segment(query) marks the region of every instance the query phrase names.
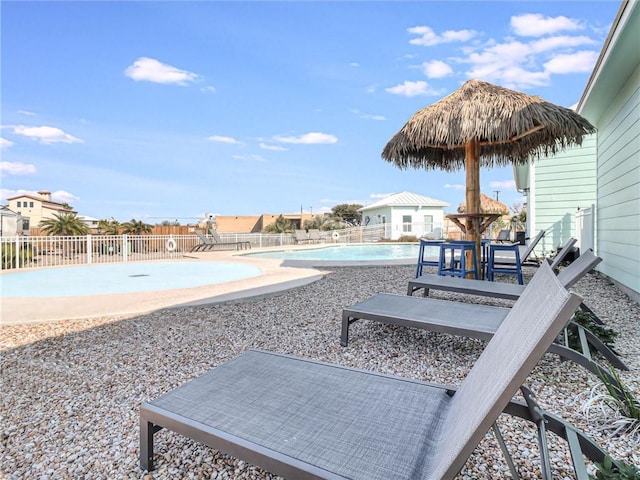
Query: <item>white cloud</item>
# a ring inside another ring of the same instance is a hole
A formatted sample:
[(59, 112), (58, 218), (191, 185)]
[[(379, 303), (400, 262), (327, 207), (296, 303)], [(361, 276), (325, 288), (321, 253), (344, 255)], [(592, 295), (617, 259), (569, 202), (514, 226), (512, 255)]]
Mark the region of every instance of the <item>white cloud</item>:
[(7, 139), (0, 137), (0, 148), (8, 148), (14, 145), (14, 142), (11, 141)]
[(23, 110), (20, 110), (17, 112), (23, 115), (30, 116), (34, 116), (37, 115), (33, 112)]
[(492, 188), (496, 188), (508, 190), (516, 190), (516, 185), (514, 180), (506, 180), (504, 181), (492, 181), (488, 184)]
[(42, 144), (65, 143), (83, 143), (83, 140), (77, 138), (71, 135), (66, 133), (59, 128), (46, 126), (33, 127), (21, 126), (23, 125), (12, 128), (14, 133), (39, 140)]
[(58, 190), (51, 194), (51, 199), (60, 203), (65, 203), (72, 204), (80, 199), (80, 198), (68, 192), (62, 190)]
[(234, 155), (232, 158), (236, 160), (243, 161), (263, 162), (267, 162), (264, 158), (259, 155), (255, 154), (246, 154), (242, 155)]
[(552, 74), (582, 72), (590, 71), (597, 57), (597, 53), (589, 51), (571, 52), (574, 47), (596, 43), (587, 36), (554, 36), (526, 43), (514, 40), (502, 43), (496, 43), (474, 52), (469, 53), (467, 58), (459, 61), (472, 64), (470, 68), (465, 74), (470, 78), (477, 78), (496, 83), (512, 88), (522, 88), (548, 85)]
[(232, 137), (226, 136), (214, 135), (207, 138), (210, 139), (208, 140), (219, 143), (233, 144), (237, 145), (242, 143), (241, 142)]
[(206, 93), (216, 93), (217, 89), (216, 91), (216, 87), (208, 85), (210, 86), (205, 86), (199, 89), (203, 92)]
[(465, 185), (459, 184), (448, 184), (448, 183), (444, 185), (444, 188), (457, 190), (460, 191), (464, 190), (466, 189)]
[(544, 64), (545, 71), (552, 73), (559, 74), (582, 72), (590, 72), (597, 61), (598, 53), (594, 51), (580, 51), (569, 54), (560, 54), (555, 56), (550, 60)]
[(18, 162), (14, 162), (2, 161), (0, 164), (0, 175), (27, 175), (36, 173), (36, 169), (35, 165)]
[(427, 82), (421, 81), (405, 81), (401, 84), (397, 85), (393, 87), (389, 87), (385, 89), (388, 93), (410, 97), (421, 95), (437, 95), (439, 92), (431, 88)]
[(382, 121), (387, 120), (385, 119), (387, 118), (382, 115), (374, 114), (367, 114), (362, 112), (357, 109), (352, 109), (351, 112), (363, 119), (370, 120), (378, 121)]
[(592, 39), (585, 36), (553, 36), (534, 41), (528, 44), (533, 52), (536, 53), (546, 52), (559, 49), (567, 49), (573, 47), (585, 45), (592, 45), (597, 43)]
[(185, 86), (199, 78), (197, 74), (168, 65), (154, 59), (146, 57), (140, 57), (131, 65), (125, 71), (125, 75), (137, 81), (147, 81), (164, 84), (175, 84)]
[(360, 64), (357, 62), (352, 62), (348, 65), (354, 68), (360, 67)]
[(259, 143), (260, 148), (267, 150), (274, 151), (287, 151), (288, 149), (279, 145), (272, 145), (261, 142), (262, 143)]
[(577, 20), (568, 18), (563, 16), (553, 17), (545, 17), (541, 14), (525, 14), (511, 17), (510, 26), (517, 35), (524, 36), (533, 36), (537, 37), (554, 33), (561, 31), (573, 31), (585, 28)]
[(451, 75), (453, 72), (452, 68), (446, 63), (442, 61), (438, 60), (422, 63), (422, 68), (425, 74), (429, 78), (442, 78), (446, 76)]
[(296, 137), (294, 136), (275, 136), (272, 140), (281, 143), (300, 144), (333, 144), (339, 142), (336, 136), (319, 132), (311, 132)]
[(418, 38), (411, 39), (409, 43), (413, 45), (432, 46), (444, 43), (459, 42), (464, 42), (469, 40), (476, 36), (477, 32), (470, 30), (460, 30), (456, 31), (450, 30), (446, 31), (439, 35), (434, 32), (430, 27), (424, 26), (418, 26), (407, 29), (408, 33), (419, 35)]

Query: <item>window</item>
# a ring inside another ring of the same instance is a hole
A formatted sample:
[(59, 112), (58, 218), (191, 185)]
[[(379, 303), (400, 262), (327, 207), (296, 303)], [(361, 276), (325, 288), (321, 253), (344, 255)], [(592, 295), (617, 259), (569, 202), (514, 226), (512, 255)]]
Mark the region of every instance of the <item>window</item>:
[(21, 207), (21, 203), (19, 200), (17, 203), (17, 207), (20, 208)]
[(403, 232), (406, 233), (411, 232), (412, 220), (412, 219), (411, 215), (403, 215), (402, 219), (403, 227)]
[(32, 201), (30, 202), (28, 203), (30, 203), (29, 207), (32, 208), (34, 207), (34, 202)]
[(433, 216), (431, 215), (425, 215), (424, 218), (424, 230), (425, 234), (433, 231)]

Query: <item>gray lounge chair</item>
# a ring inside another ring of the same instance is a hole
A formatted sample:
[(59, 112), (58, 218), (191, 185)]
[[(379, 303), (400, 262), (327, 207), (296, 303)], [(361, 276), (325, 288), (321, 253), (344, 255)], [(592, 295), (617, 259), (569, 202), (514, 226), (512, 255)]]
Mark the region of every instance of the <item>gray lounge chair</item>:
[[(502, 411), (536, 423), (539, 433), (543, 478), (551, 479), (551, 467), (547, 455), (546, 428), (567, 439), (579, 480), (587, 478), (583, 455), (594, 461), (602, 461), (607, 454), (590, 439), (563, 421), (544, 412), (524, 388), (527, 404), (511, 399), (579, 304), (581, 298), (563, 289), (548, 266), (541, 269), (509, 314), (458, 390), (449, 387), (268, 352), (249, 351), (153, 401), (143, 404), (140, 411), (140, 461), (142, 469), (151, 470), (154, 466), (154, 433), (166, 428), (289, 479), (360, 479), (365, 480), (453, 479), (490, 427), (502, 441), (495, 422)], [(184, 451), (176, 449), (163, 455), (182, 456)], [(516, 468), (507, 455), (512, 472)]]
[(319, 229), (310, 229), (309, 232), (309, 238), (310, 242), (316, 243), (320, 243), (321, 239), (321, 234)]
[(511, 240), (510, 235), (511, 237), (511, 230), (509, 229), (502, 229), (498, 234), (495, 239), (495, 241), (501, 243), (506, 242), (510, 242)]
[(307, 231), (302, 229), (296, 229), (294, 233), (294, 243), (296, 244), (305, 243), (309, 243), (310, 240)]
[(200, 239), (201, 243), (194, 246), (190, 251), (192, 252), (207, 251), (213, 249), (214, 245), (213, 240), (206, 236), (200, 231), (196, 230), (195, 232), (196, 236)]
[[(342, 315), (341, 345), (347, 347), (349, 339), (349, 327), (358, 320), (368, 320), (386, 324), (408, 327), (484, 340), (488, 340), (493, 336), (509, 313), (509, 308), (491, 306), (468, 303), (383, 293), (379, 293), (364, 301), (344, 309)], [(567, 322), (564, 331), (564, 344), (554, 342), (549, 348), (549, 352), (570, 360), (583, 367), (600, 378), (605, 378), (615, 385), (621, 386), (609, 369), (601, 365), (592, 358), (590, 349), (593, 348), (604, 356), (614, 367), (624, 370), (629, 369), (614, 352), (599, 340), (594, 334), (577, 323)], [(580, 352), (568, 347), (568, 331), (576, 332), (581, 341)], [(524, 287), (520, 296), (528, 290)], [(545, 269), (550, 269), (549, 265), (545, 263)], [(555, 279), (561, 283), (560, 278)]]
[(223, 241), (219, 235), (215, 230), (211, 230), (210, 233), (214, 241), (214, 244), (219, 245), (235, 245), (237, 250), (247, 249), (251, 249), (251, 241)]
[(578, 240), (574, 238), (570, 238), (563, 246), (559, 248), (559, 250), (552, 260), (551, 265), (552, 268), (555, 272), (560, 266), (560, 265), (572, 249), (574, 245)]
[(211, 238), (206, 236), (200, 231), (196, 230), (195, 232), (201, 241), (201, 243), (193, 247), (190, 251), (193, 252), (198, 252), (209, 251), (213, 250), (217, 247), (223, 247), (230, 246), (235, 247), (236, 250), (240, 250), (244, 248), (250, 248), (250, 242), (224, 242), (217, 233), (213, 232)]
[[(531, 255), (535, 253), (534, 252), (535, 248), (545, 234), (544, 230), (541, 230), (529, 243), (525, 248), (520, 251), (520, 261), (521, 265), (529, 264), (532, 265), (538, 265), (541, 261), (536, 257), (531, 259)], [(494, 264), (499, 265), (515, 265), (516, 261), (514, 256), (512, 257), (500, 256), (495, 258)]]
[[(499, 282), (489, 282), (480, 280), (441, 276), (433, 274), (424, 274), (417, 278), (409, 280), (407, 294), (412, 296), (415, 291), (423, 289), (423, 294), (426, 298), (431, 290), (438, 290), (513, 300), (517, 300), (524, 290), (525, 286), (516, 284)], [(594, 254), (592, 249), (588, 249), (571, 264), (558, 273), (558, 277), (562, 285), (569, 289), (603, 260)], [(588, 312), (598, 323), (604, 324), (595, 313), (583, 303), (580, 307), (583, 311)]]

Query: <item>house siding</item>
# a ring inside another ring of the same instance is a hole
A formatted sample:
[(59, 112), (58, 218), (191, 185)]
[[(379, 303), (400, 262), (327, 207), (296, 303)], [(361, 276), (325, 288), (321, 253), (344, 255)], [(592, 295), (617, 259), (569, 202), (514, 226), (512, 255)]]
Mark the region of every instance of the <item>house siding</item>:
[(545, 235), (536, 248), (537, 256), (548, 255), (571, 238), (576, 236), (575, 227), (575, 214), (578, 208), (587, 208), (596, 203), (597, 195), (596, 183), (597, 171), (597, 143), (596, 134), (584, 138), (582, 146), (570, 148), (552, 157), (539, 159), (534, 162), (535, 173), (531, 179), (531, 191), (534, 201), (531, 210), (535, 212), (531, 219), (529, 237), (534, 232), (545, 230)]
[(636, 292), (640, 292), (640, 67), (638, 67), (598, 120), (598, 134), (597, 151), (598, 155), (597, 184), (598, 192), (597, 225), (598, 237), (596, 241), (598, 255), (603, 258), (599, 271)]

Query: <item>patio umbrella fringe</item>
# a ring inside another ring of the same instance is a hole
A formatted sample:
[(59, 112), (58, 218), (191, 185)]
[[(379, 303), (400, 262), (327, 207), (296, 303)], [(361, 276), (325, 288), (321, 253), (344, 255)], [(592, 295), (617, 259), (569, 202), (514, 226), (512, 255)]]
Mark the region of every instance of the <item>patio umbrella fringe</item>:
[(387, 144), (382, 153), (383, 158), (401, 168), (421, 168), (454, 171), (462, 169), (465, 164), (465, 144), (476, 138), (480, 143), (480, 163), (482, 167), (504, 166), (536, 159), (542, 156), (552, 155), (573, 145), (581, 145), (583, 136), (595, 132), (595, 127), (582, 117), (571, 110), (548, 102), (538, 97), (518, 92), (477, 80), (469, 80), (461, 88), (434, 104), (418, 111), (413, 116)]

